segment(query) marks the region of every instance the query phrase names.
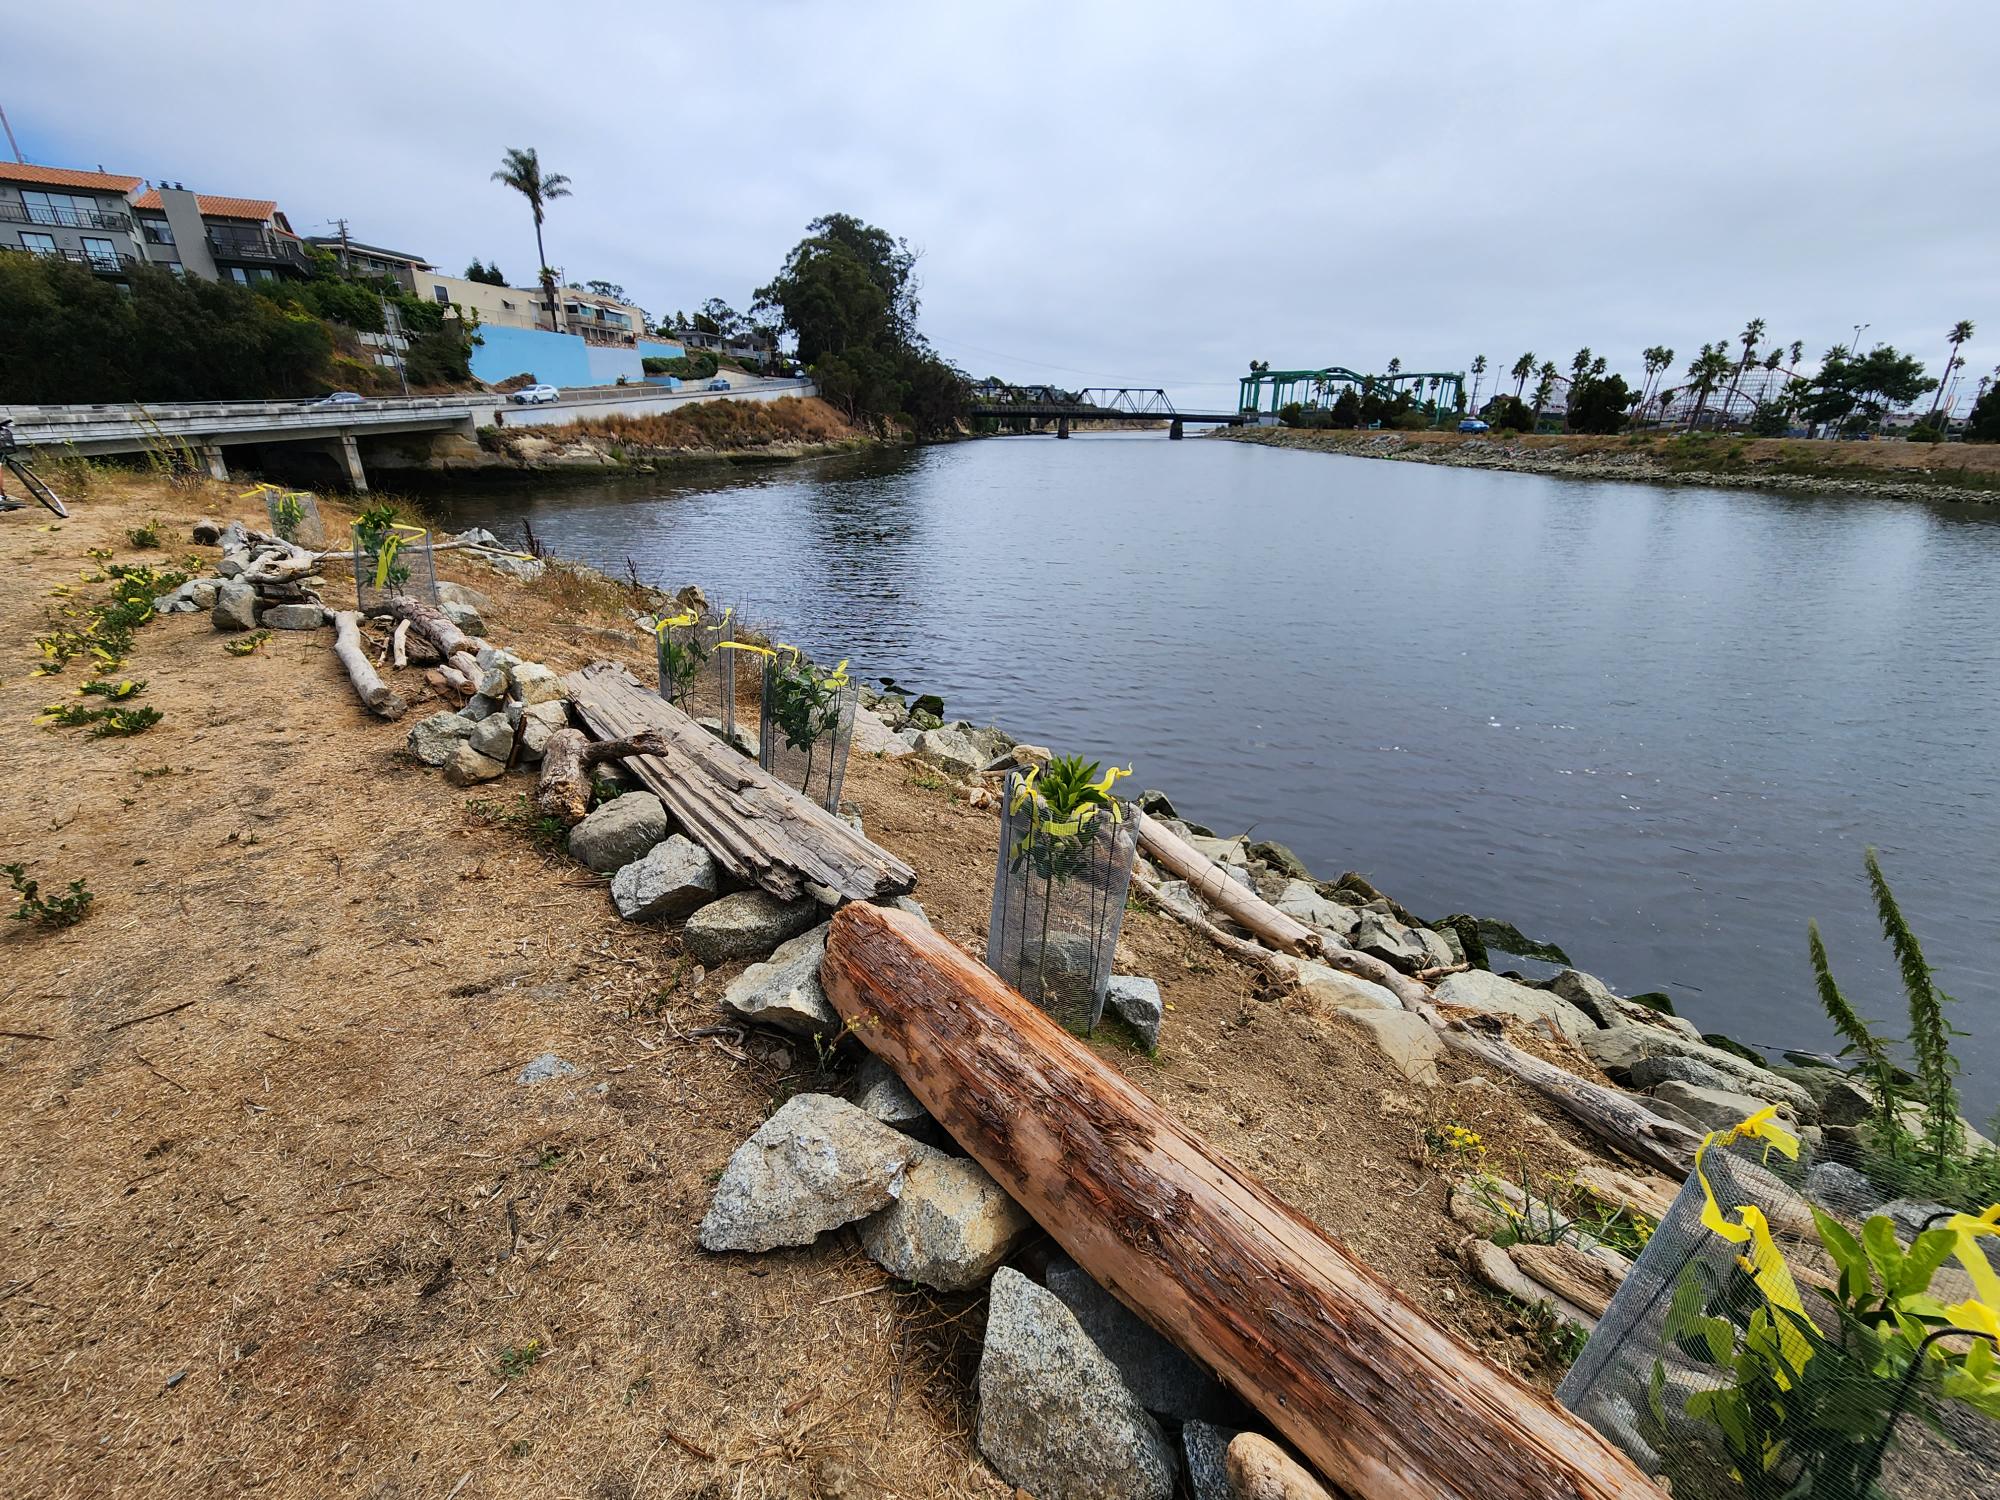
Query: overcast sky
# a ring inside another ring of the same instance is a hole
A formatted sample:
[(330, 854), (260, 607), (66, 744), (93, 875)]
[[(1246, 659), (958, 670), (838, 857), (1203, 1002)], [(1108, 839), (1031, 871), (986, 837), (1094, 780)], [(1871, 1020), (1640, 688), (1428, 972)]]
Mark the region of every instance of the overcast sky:
[(356, 238), (413, 251), (454, 272), (479, 255), (522, 282), (534, 273), (526, 205), (488, 178), (507, 146), (533, 146), (575, 185), (547, 222), (549, 257), (572, 279), (618, 281), (655, 316), (719, 295), (742, 309), (816, 214), (847, 210), (905, 237), (922, 252), (923, 328), (968, 372), (1062, 383), (1165, 383), (1183, 401), (1228, 400), (1245, 364), (1461, 370), (1480, 352), (1502, 367), (1526, 349), (1563, 363), (1584, 343), (1634, 373), (1643, 346), (1663, 341), (1686, 359), (1755, 316), (1816, 354), (1859, 323), (1938, 368), (1949, 323), (1971, 316), (1982, 333), (1966, 351), (1974, 377), (1999, 363), (2000, 3), (1940, 0), (1916, 11), (1873, 3), (1471, 5), (790, 3), (575, 5), (68, 3), (10, 14), (0, 97), (29, 160), (182, 181), (201, 191), (276, 199), (304, 234), (345, 215)]

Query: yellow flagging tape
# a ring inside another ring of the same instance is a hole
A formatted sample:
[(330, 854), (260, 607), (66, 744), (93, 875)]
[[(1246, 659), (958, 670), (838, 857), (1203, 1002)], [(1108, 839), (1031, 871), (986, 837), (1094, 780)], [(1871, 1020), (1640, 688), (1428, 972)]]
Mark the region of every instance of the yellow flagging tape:
[[(1786, 1262), (1774, 1241), (1764, 1214), (1755, 1205), (1738, 1205), (1733, 1222), (1720, 1205), (1702, 1165), (1706, 1150), (1720, 1137), (1724, 1144), (1757, 1137), (1791, 1160), (1798, 1159), (1799, 1138), (1775, 1123), (1774, 1106), (1759, 1110), (1726, 1133), (1714, 1132), (1705, 1137), (1695, 1153), (1694, 1170), (1705, 1199), (1700, 1221), (1713, 1232), (1733, 1244), (1749, 1247), (1737, 1260), (1748, 1271), (1768, 1302), (1817, 1330), (1804, 1307)], [(1811, 1354), (1811, 1344), (1788, 1318), (1775, 1319), (1781, 1351), (1794, 1372), (1802, 1371)]]

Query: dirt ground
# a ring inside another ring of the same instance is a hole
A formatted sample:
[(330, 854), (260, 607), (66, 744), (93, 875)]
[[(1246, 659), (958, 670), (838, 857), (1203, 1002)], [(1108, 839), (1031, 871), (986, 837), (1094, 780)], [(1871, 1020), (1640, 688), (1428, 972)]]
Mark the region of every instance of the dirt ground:
[[(401, 726), (362, 713), (321, 634), (276, 633), (254, 655), (231, 656), (203, 613), (148, 623), (122, 668), (164, 718), (145, 734), (100, 740), (32, 720), (83, 682), (84, 665), (34, 678), (35, 639), (67, 604), (105, 597), (89, 548), (131, 563), (215, 558), (185, 540), (200, 515), (263, 519), (231, 486), (98, 478), (60, 524), (41, 511), (0, 515), (0, 721), (10, 726), (0, 782), (0, 862), (23, 861), (48, 890), (84, 877), (96, 899), (82, 924), (57, 932), (0, 920), (0, 1112), (14, 1145), (0, 1160), (0, 1432), (11, 1496), (499, 1497), (1006, 1496), (969, 1440), (983, 1303), (891, 1284), (842, 1230), (805, 1249), (754, 1257), (701, 1252), (695, 1229), (727, 1156), (784, 1096), (839, 1086), (852, 1066), (773, 1036), (699, 1036), (732, 969), (695, 979), (672, 930), (618, 922), (599, 877), (536, 846), (503, 816), (526, 777), (464, 793), (403, 753), (407, 725), (435, 708), (413, 671), (400, 684), (414, 705)], [(1262, 997), (1252, 974), (1163, 917), (1135, 909), (1123, 939), (1131, 969), (1158, 977), (1170, 1008), (1157, 1058), (1102, 1038), (1106, 1058), (1491, 1358), (1547, 1383), (1542, 1347), (1513, 1309), (1473, 1287), (1448, 1252), (1460, 1235), (1444, 1210), (1445, 1166), (1420, 1159), (1423, 1126), (1457, 1121), (1481, 1133), (1495, 1166), (1523, 1157), (1543, 1174), (1572, 1163), (1580, 1143), (1503, 1079), (1477, 1084), (1448, 1058), (1440, 1088), (1406, 1086), (1341, 1024)], [(983, 939), (996, 825), (921, 766), (869, 759), (848, 773), (871, 835), (922, 872), (917, 892), (938, 927), (976, 953)], [(620, 619), (621, 588), (562, 575), (522, 587), (442, 554), (439, 570), (490, 595), (489, 636), (563, 670), (606, 655), (646, 668), (649, 643)], [(577, 1066), (574, 1076), (526, 1086), (515, 1075), (547, 1051)], [(135, 552), (126, 533), (156, 515), (164, 549)]]

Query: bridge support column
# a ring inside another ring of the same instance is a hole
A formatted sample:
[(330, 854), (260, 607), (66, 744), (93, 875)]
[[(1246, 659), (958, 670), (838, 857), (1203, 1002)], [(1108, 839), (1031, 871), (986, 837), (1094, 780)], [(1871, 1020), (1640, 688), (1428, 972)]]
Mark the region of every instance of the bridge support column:
[(350, 487), (356, 493), (368, 493), (369, 487), (362, 463), (357, 440), (351, 433), (344, 433), (334, 440), (336, 456), (345, 467)]
[(1170, 440), (1183, 440), (1184, 436), (1183, 422), (1178, 417), (1171, 422), (1169, 436)]
[(1071, 435), (1070, 419), (1066, 417), (1058, 418), (1058, 423), (1056, 435), (1058, 439), (1068, 439)]
[(200, 447), (200, 454), (206, 465), (210, 477), (219, 481), (227, 481), (230, 477), (221, 446), (213, 444), (205, 444)]

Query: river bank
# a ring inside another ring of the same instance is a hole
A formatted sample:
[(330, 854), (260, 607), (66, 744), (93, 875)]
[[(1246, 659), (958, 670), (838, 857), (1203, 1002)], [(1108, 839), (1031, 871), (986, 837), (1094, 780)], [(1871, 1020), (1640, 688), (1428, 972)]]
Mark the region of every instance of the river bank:
[(2000, 444), (1929, 445), (1898, 441), (1863, 443), (1758, 438), (1724, 434), (1527, 435), (1498, 432), (1475, 434), (1246, 427), (1221, 430), (1212, 435), (1224, 441), (1351, 456), (1596, 480), (1604, 479), (1983, 503), (2000, 503)]
[[(518, 1488), (728, 1493), (739, 1482), (775, 1491), (1006, 1496), (972, 1440), (984, 1294), (930, 1292), (881, 1277), (846, 1232), (757, 1257), (703, 1251), (695, 1227), (741, 1141), (795, 1095), (858, 1092), (859, 1047), (822, 1048), (727, 1009), (753, 968), (741, 956), (703, 966), (677, 926), (619, 918), (603, 877), (573, 862), (527, 810), (531, 770), (455, 788), (415, 752), (459, 704), (414, 670), (394, 675), (411, 713), (387, 725), (362, 712), (319, 630), (222, 633), (198, 610), (145, 623), (117, 671), (162, 718), (130, 738), (26, 728), (0, 778), (0, 843), (51, 891), (82, 878), (96, 899), (76, 927), (0, 933), (9, 980), (0, 1105), (22, 1144), (0, 1167), (0, 1223), (26, 1288), (6, 1438), (60, 1484), (126, 1493), (320, 1494), (329, 1473), (360, 1490), (396, 1474), (442, 1491), (469, 1472)], [(1601, 1143), (1515, 1077), (1421, 1045), (1422, 1031), (1353, 1014), (1366, 989), (1312, 963), (1283, 983), (1168, 909), (1203, 897), (1165, 882), (1127, 914), (1116, 967), (1158, 984), (1157, 1048), (1101, 1032), (1093, 1051), (1490, 1359), (1547, 1386), (1575, 1346), (1559, 1317), (1494, 1296), (1463, 1243), (1493, 1216), (1463, 1185), (1478, 1164), (1537, 1185), (1623, 1179)], [(1409, 981), (1431, 972), (1440, 1002), (1599, 1087), (1608, 1076), (1647, 1089), (1652, 1109), (1723, 1112), (1758, 1089), (1811, 1125), (1839, 1078), (1797, 1079), (1703, 1042), (1693, 1027), (1568, 969), (1546, 987), (1458, 966), (1463, 924), (1427, 925), (1354, 874), (1319, 880), (1281, 844), (1208, 834), (1156, 793), (1144, 800), (1241, 885)], [(972, 953), (982, 952), (998, 832), (983, 764), (1012, 737), (871, 692), (846, 783), (869, 837), (910, 864), (930, 923)], [(186, 543), (200, 516), (262, 521), (230, 487), (112, 478), (79, 494), (72, 522), (0, 521), (0, 551), (17, 586), (0, 599), (0, 652), (29, 660), (49, 615), (87, 604), (98, 564), (212, 569), (216, 552)], [(466, 626), (560, 672), (608, 657), (651, 679), (652, 642), (638, 620), (668, 596), (568, 563), (499, 567), (468, 546), (437, 555)], [(70, 685), (81, 664), (51, 678), (5, 673), (0, 710), (24, 724)], [(102, 1429), (133, 1386), (170, 1393), (104, 1445)], [(1031, 1237), (1013, 1263), (1037, 1270), (1049, 1248)], [(352, 517), (331, 498), (321, 508), (336, 534)]]

